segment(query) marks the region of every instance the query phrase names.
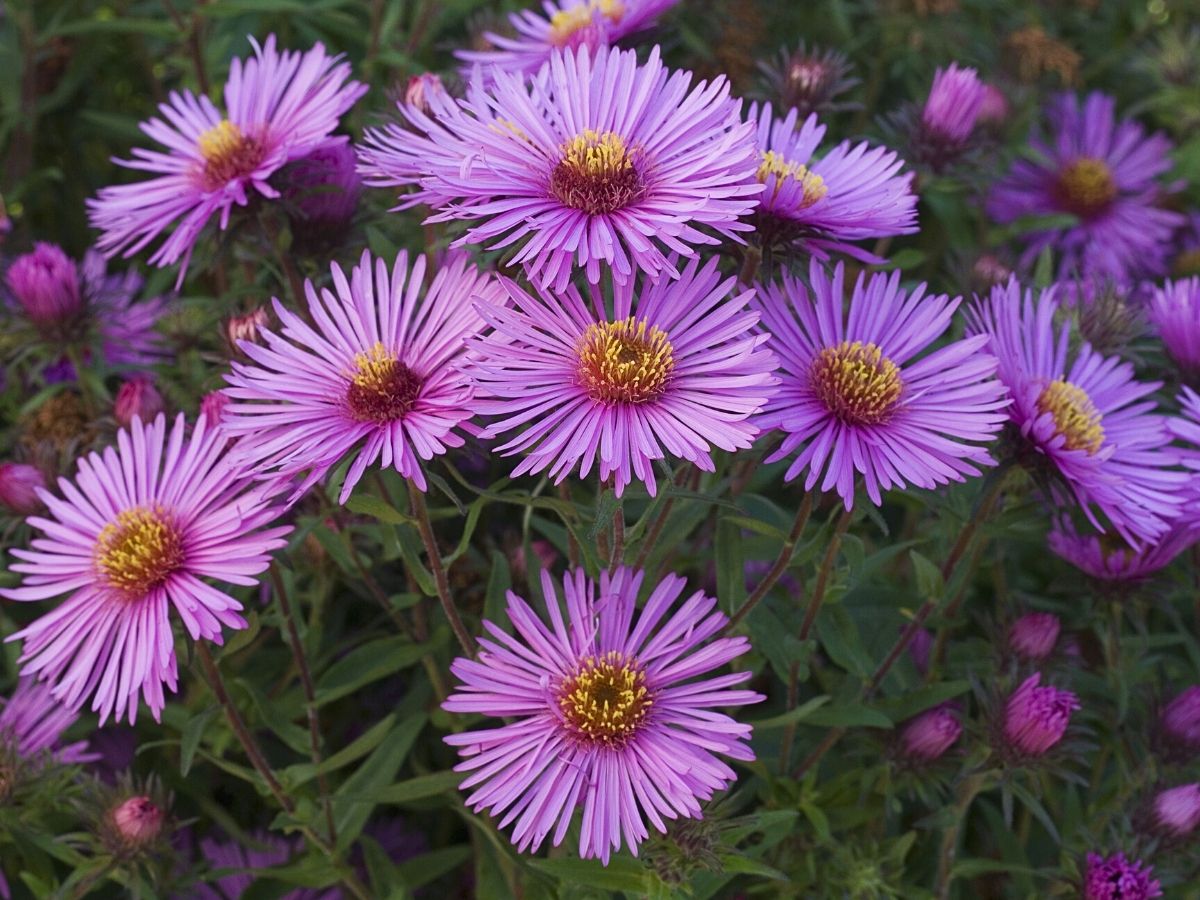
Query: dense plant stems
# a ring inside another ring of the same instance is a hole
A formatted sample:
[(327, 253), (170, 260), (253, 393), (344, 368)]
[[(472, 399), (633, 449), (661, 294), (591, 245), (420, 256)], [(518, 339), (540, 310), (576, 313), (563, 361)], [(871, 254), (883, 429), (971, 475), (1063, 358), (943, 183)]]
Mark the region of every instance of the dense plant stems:
[(784, 573), (790, 564), (797, 543), (810, 517), (813, 504), (813, 493), (806, 493), (798, 509), (791, 529), (772, 567), (741, 606), (730, 618), (723, 633), (730, 633), (738, 626), (769, 591)]
[(846, 532), (852, 516), (852, 509), (844, 508), (838, 518), (826, 549), (825, 555), (814, 586), (798, 636), (801, 641), (807, 640), (821, 607), (830, 576), (839, 550), (842, 538)]
[(409, 478), (408, 485), (411, 508), (419, 530), (434, 578), (438, 597), (448, 621), (464, 652), (469, 656), (473, 656), (475, 652), (475, 643), (462, 621), (449, 590), (447, 575), (432, 528), (423, 492)]

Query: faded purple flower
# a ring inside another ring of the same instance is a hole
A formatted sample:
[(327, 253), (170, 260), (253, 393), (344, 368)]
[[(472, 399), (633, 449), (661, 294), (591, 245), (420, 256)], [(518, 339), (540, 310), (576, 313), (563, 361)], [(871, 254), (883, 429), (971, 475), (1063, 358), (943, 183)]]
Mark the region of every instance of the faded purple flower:
[(38, 490), (45, 488), (45, 480), (40, 470), (28, 464), (5, 462), (0, 464), (0, 506), (9, 512), (24, 516), (34, 512), (42, 508), (42, 503), (38, 495)]
[(356, 155), (352, 146), (343, 138), (326, 142), (288, 166), (281, 174), (283, 196), (288, 201), (293, 234), (307, 246), (335, 243), (343, 235), (355, 216), (361, 191), (361, 178), (356, 170)]
[(1179, 694), (1170, 701), (1164, 709), (1161, 716), (1161, 728), (1168, 741), (1189, 753), (1200, 752), (1200, 686), (1192, 686)]
[(1050, 656), (1054, 649), (1060, 633), (1061, 625), (1059, 618), (1052, 613), (1027, 613), (1015, 621), (1009, 630), (1009, 647), (1019, 656), (1030, 661), (1040, 661)]
[(1200, 523), (1190, 524), (1181, 519), (1172, 522), (1169, 531), (1154, 543), (1135, 550), (1115, 535), (1099, 535), (1081, 532), (1066, 520), (1060, 521), (1048, 535), (1047, 542), (1052, 551), (1091, 577), (1104, 581), (1125, 582), (1142, 580), (1164, 568), (1183, 552), (1200, 541)]
[(1189, 834), (1200, 824), (1200, 784), (1192, 783), (1161, 791), (1154, 799), (1154, 814), (1157, 827), (1169, 834), (1179, 837)]

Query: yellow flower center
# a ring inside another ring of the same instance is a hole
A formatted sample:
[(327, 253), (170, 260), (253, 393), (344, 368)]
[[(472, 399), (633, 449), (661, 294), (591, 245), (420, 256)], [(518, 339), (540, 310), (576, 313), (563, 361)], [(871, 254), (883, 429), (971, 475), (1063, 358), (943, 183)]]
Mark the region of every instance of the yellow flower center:
[(1049, 413), (1054, 419), (1057, 434), (1064, 438), (1064, 446), (1071, 450), (1085, 449), (1090, 455), (1098, 452), (1104, 441), (1104, 430), (1101, 424), (1102, 416), (1085, 391), (1065, 380), (1059, 379), (1048, 383), (1038, 397), (1036, 403), (1038, 411), (1043, 414)]
[(645, 673), (634, 660), (617, 651), (611, 651), (597, 657), (586, 657), (580, 660), (576, 672), (564, 680), (557, 691), (557, 702), (567, 728), (578, 741), (614, 748), (621, 748), (634, 736), (645, 721), (654, 701), (647, 687)]
[(160, 507), (136, 507), (122, 512), (101, 530), (95, 548), (95, 563), (100, 574), (107, 584), (130, 600), (141, 599), (153, 589), (161, 585), (182, 566), (184, 559), (182, 536), (170, 516)]
[(887, 421), (892, 415), (902, 393), (903, 385), (899, 368), (873, 343), (843, 341), (836, 346), (823, 348), (812, 361), (810, 372), (810, 382), (818, 398), (833, 415), (849, 425), (874, 425)]
[(1065, 209), (1083, 218), (1090, 218), (1104, 211), (1117, 194), (1117, 187), (1111, 170), (1104, 161), (1089, 157), (1080, 157), (1069, 164), (1060, 172), (1057, 184), (1058, 199)]
[(203, 186), (207, 190), (217, 190), (229, 183), (254, 171), (265, 155), (265, 149), (258, 139), (243, 132), (237, 125), (226, 119), (200, 135), (198, 142), (201, 155), (205, 163), (202, 175)]
[(346, 398), (351, 416), (361, 422), (385, 423), (400, 420), (412, 410), (418, 400), (423, 381), (421, 377), (377, 341), (368, 351), (357, 354), (354, 359), (355, 367), (350, 377)]
[(675, 366), (672, 346), (665, 332), (643, 320), (631, 317), (614, 322), (596, 323), (589, 326), (577, 345), (579, 380), (589, 397), (601, 403), (643, 403), (657, 399), (666, 391)]
[(633, 163), (635, 152), (627, 147), (623, 139), (614, 132), (598, 132), (588, 129), (566, 142), (562, 148), (562, 157), (551, 173), (549, 190), (566, 205), (593, 215), (608, 213), (622, 208), (641, 196), (643, 188), (641, 176)]
[(624, 14), (624, 4), (619, 0), (587, 0), (555, 12), (551, 18), (549, 39), (552, 44), (560, 47), (569, 44), (574, 36), (581, 30), (591, 25), (597, 13), (606, 18), (613, 24), (619, 24)]
[(803, 193), (799, 208), (804, 209), (813, 205), (827, 194), (828, 189), (821, 176), (811, 171), (803, 164), (789, 161), (775, 151), (763, 151), (761, 155), (762, 159), (756, 174), (757, 180), (761, 183), (765, 183), (770, 175), (775, 177), (773, 197), (790, 178), (800, 183)]

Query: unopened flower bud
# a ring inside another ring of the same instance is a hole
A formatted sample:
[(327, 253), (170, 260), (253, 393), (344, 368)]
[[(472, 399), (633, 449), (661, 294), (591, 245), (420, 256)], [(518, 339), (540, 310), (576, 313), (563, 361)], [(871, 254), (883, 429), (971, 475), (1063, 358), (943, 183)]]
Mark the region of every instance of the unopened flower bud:
[(34, 466), (17, 463), (0, 463), (0, 505), (11, 512), (20, 515), (27, 515), (40, 509), (42, 505), (36, 490), (45, 487), (45, 481), (41, 472)]
[(1200, 822), (1200, 784), (1193, 783), (1165, 790), (1159, 793), (1154, 800), (1154, 813), (1156, 825), (1163, 831), (1174, 836), (1181, 837), (1192, 832)]
[(166, 814), (150, 797), (142, 795), (128, 798), (110, 811), (109, 822), (116, 838), (121, 846), (132, 849), (139, 849), (153, 842), (161, 834)]
[(1054, 651), (1061, 629), (1061, 623), (1057, 616), (1050, 613), (1029, 613), (1016, 620), (1009, 631), (1009, 647), (1019, 656), (1027, 660), (1036, 661), (1045, 659)]
[(223, 413), (230, 401), (228, 396), (222, 391), (214, 391), (204, 395), (200, 404), (200, 413), (204, 415), (210, 427), (221, 424)]
[(260, 307), (240, 316), (235, 316), (227, 320), (225, 324), (225, 336), (231, 348), (235, 351), (239, 349), (239, 342), (261, 343), (260, 332), (270, 321), (270, 314), (266, 309)]
[(974, 128), (985, 94), (985, 88), (974, 68), (958, 68), (957, 63), (952, 63), (947, 69), (937, 69), (930, 92), (923, 109), (921, 120), (926, 136), (950, 148), (964, 145)]
[(77, 266), (58, 245), (38, 242), (32, 252), (18, 257), (9, 267), (6, 279), (8, 288), (27, 316), (37, 326), (44, 329), (64, 324), (76, 316), (82, 307)]
[(989, 83), (983, 83), (983, 98), (978, 111), (977, 124), (1000, 125), (1008, 118), (1010, 111), (1010, 105), (1004, 93), (994, 85)]
[(120, 426), (129, 426), (135, 417), (140, 417), (143, 423), (149, 422), (164, 409), (163, 399), (147, 376), (137, 376), (124, 382), (118, 390), (114, 403), (114, 417)]
[(347, 141), (329, 141), (294, 163), (287, 169), (287, 186), (283, 193), (295, 213), (291, 218), (293, 235), (301, 246), (321, 246), (337, 244), (353, 220), (361, 191), (361, 179), (357, 171), (357, 159), (353, 149)]
[(404, 95), (404, 103), (415, 108), (425, 115), (432, 115), (431, 99), (435, 97), (444, 97), (448, 92), (439, 76), (433, 73), (424, 73), (410, 78), (406, 87)]
[(1161, 725), (1164, 734), (1171, 743), (1190, 754), (1200, 751), (1200, 686), (1193, 686), (1184, 691), (1173, 699), (1165, 708), (1162, 714)]
[(944, 704), (919, 714), (905, 725), (900, 735), (900, 742), (903, 753), (913, 759), (923, 761), (932, 761), (942, 756), (959, 738), (963, 730), (958, 710), (953, 704)]
[(1049, 686), (1040, 686), (1040, 674), (1034, 674), (1024, 681), (1009, 698), (1005, 706), (1003, 726), (1004, 736), (1011, 747), (1024, 755), (1041, 756), (1061, 741), (1069, 725), (1071, 713), (1082, 706), (1074, 693)]

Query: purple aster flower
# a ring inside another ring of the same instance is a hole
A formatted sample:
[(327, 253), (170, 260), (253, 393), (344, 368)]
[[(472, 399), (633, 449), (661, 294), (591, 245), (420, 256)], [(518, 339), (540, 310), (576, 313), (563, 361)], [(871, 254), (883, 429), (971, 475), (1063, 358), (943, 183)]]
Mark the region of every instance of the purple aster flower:
[(1041, 756), (1061, 741), (1068, 727), (1072, 712), (1082, 707), (1075, 693), (1050, 686), (1040, 686), (1040, 674), (1034, 674), (1025, 680), (1006, 702), (1003, 720), (1003, 735), (1010, 748), (1026, 756)]
[(1010, 628), (1008, 638), (1011, 650), (1024, 659), (1034, 661), (1046, 659), (1053, 652), (1061, 630), (1061, 623), (1058, 617), (1050, 613), (1028, 613), (1017, 619)]
[(661, 14), (676, 4), (680, 0), (543, 0), (544, 14), (534, 10), (524, 10), (509, 14), (508, 19), (517, 37), (487, 32), (482, 36), (496, 48), (484, 51), (458, 50), (455, 55), (466, 62), (494, 65), (489, 71), (533, 74), (558, 50), (575, 49), (586, 46), (595, 54), (628, 35), (651, 26)]
[(1176, 456), (1166, 448), (1171, 438), (1165, 417), (1156, 413), (1154, 401), (1144, 400), (1161, 385), (1135, 381), (1133, 367), (1116, 357), (1104, 357), (1085, 342), (1072, 351), (1069, 322), (1056, 328), (1053, 320), (1057, 309), (1053, 289), (1042, 292), (1036, 302), (1031, 291), (1023, 292), (1015, 279), (995, 289), (970, 312), (973, 330), (990, 335), (990, 349), (999, 360), (998, 374), (1014, 398), (1008, 413), (1036, 459), (1049, 462), (1096, 529), (1104, 530), (1096, 514), (1097, 509), (1132, 547), (1160, 539), (1177, 513), (1186, 476), (1172, 468)]
[(1155, 798), (1153, 803), (1155, 824), (1159, 829), (1173, 836), (1180, 837), (1190, 834), (1200, 823), (1200, 784), (1192, 783), (1161, 791)]
[(907, 757), (913, 760), (927, 762), (940, 758), (946, 751), (958, 741), (963, 729), (958, 708), (954, 704), (946, 703), (921, 713), (906, 723), (899, 735), (901, 752)]
[(122, 251), (127, 257), (145, 248), (174, 225), (174, 229), (148, 260), (160, 268), (181, 261), (178, 283), (182, 283), (194, 245), (207, 222), (216, 215), (223, 231), (235, 206), (246, 206), (255, 192), (268, 199), (280, 196), (268, 180), (287, 163), (301, 158), (326, 143), (341, 117), (366, 90), (366, 86), (348, 80), (351, 66), (327, 55), (321, 43), (306, 52), (277, 52), (273, 34), (262, 47), (251, 37), (255, 57), (245, 61), (234, 59), (225, 89), (226, 115), (222, 115), (210, 99), (187, 91), (171, 93), (169, 102), (159, 106), (163, 119), (153, 118), (141, 126), (146, 135), (163, 146), (165, 150), (134, 149), (132, 160), (113, 160), (120, 165), (154, 174), (148, 181), (104, 188), (88, 203), (91, 225), (103, 232), (98, 245), (108, 256)]
[(407, 252), (399, 253), (392, 268), (366, 251), (348, 279), (338, 265), (332, 266), (333, 291), (305, 284), (309, 309), (314, 326), (275, 300), (275, 312), (283, 328), (260, 330), (265, 346), (241, 340), (240, 347), (250, 363), (234, 362), (225, 392), (233, 401), (224, 411), (220, 427), (227, 436), (241, 438), (235, 451), (239, 459), (260, 472), (273, 471), (287, 477), (307, 472), (295, 496), (323, 477), (344, 455), (356, 451), (338, 500), (344, 503), (368, 466), (377, 463), (395, 469), (424, 490), (427, 484), (420, 464), (464, 443), (455, 431), (472, 416), (471, 385), (457, 364), (465, 349), (465, 339), (483, 330), (481, 310), (504, 299), (493, 277), (479, 272), (462, 253), (451, 254), (425, 291), (425, 257), (417, 257), (410, 272)]
[(1200, 686), (1192, 686), (1179, 694), (1170, 701), (1164, 709), (1161, 716), (1161, 729), (1169, 744), (1188, 754), (1200, 753)]
[(521, 851), (537, 850), (551, 831), (553, 846), (561, 843), (579, 806), (583, 807), (579, 855), (607, 860), (624, 843), (633, 854), (648, 835), (647, 822), (665, 833), (667, 819), (703, 817), (700, 804), (735, 781), (735, 773), (717, 754), (746, 762), (755, 758), (748, 744), (751, 729), (714, 709), (756, 703), (765, 698), (753, 691), (732, 689), (750, 677), (747, 671), (696, 680), (749, 650), (745, 637), (718, 638), (701, 649), (703, 643), (720, 632), (728, 619), (703, 592), (696, 592), (663, 621), (686, 585), (683, 578), (669, 574), (653, 590), (639, 613), (635, 608), (644, 573), (622, 567), (611, 575), (602, 572), (598, 586), (577, 569), (564, 576), (565, 620), (553, 579), (542, 573), (550, 627), (523, 599), (508, 591), (508, 614), (519, 636), (511, 636), (487, 620), (477, 659), (457, 658), (451, 669), (463, 685), (442, 704), (450, 712), (509, 718), (509, 723), (445, 737), (464, 759), (455, 770), (468, 773), (461, 785), (473, 810), (488, 809), (503, 828), (515, 823), (511, 839)]
[(30, 321), (41, 330), (57, 333), (77, 318), (82, 308), (77, 266), (58, 245), (39, 241), (33, 251), (16, 258), (8, 268), (5, 278), (10, 294)]
[(979, 78), (976, 70), (968, 67), (961, 68), (954, 62), (947, 68), (938, 68), (921, 114), (921, 121), (925, 138), (955, 152), (961, 149), (969, 139), (982, 109), (987, 90)]
[(162, 297), (138, 300), (145, 281), (134, 270), (119, 274), (107, 274), (104, 256), (95, 250), (87, 250), (80, 267), (81, 284), (90, 320), (104, 360), (108, 365), (119, 369), (146, 366), (163, 361), (167, 354), (155, 326), (165, 311), (168, 302)]
[[(1195, 472), (1200, 472), (1200, 394), (1185, 385), (1178, 398), (1182, 415), (1169, 419), (1169, 427), (1177, 439), (1185, 443), (1186, 447), (1180, 451), (1181, 461), (1186, 468)], [(1193, 475), (1186, 482), (1181, 519), (1183, 525), (1200, 531), (1200, 477)]]
[[(290, 839), (258, 831), (252, 837), (252, 846), (247, 846), (231, 840), (221, 841), (209, 837), (200, 841), (200, 853), (216, 877), (204, 883), (190, 885), (186, 896), (195, 900), (239, 900), (259, 879), (258, 872), (286, 864), (303, 849), (302, 839)], [(280, 894), (280, 900), (338, 900), (342, 894), (336, 889), (318, 889), (299, 888)]]
[(783, 443), (766, 461), (771, 462), (797, 454), (784, 477), (790, 481), (806, 470), (805, 488), (835, 489), (849, 510), (853, 504), (856, 473), (862, 474), (870, 501), (880, 506), (882, 490), (912, 485), (928, 488), (980, 474), (977, 466), (995, 464), (985, 448), (1005, 421), (1006, 391), (993, 376), (997, 361), (982, 350), (987, 341), (977, 337), (954, 341), (914, 361), (915, 357), (946, 333), (961, 298), (926, 295), (924, 283), (908, 294), (899, 288), (900, 272), (857, 278), (847, 312), (844, 308), (844, 267), (839, 263), (831, 278), (816, 261), (811, 262), (809, 287), (785, 274), (783, 284), (764, 287), (755, 302), (763, 314), (763, 326), (782, 361), (783, 384), (758, 421), (763, 427), (783, 430)]
[(369, 182), (378, 185), (420, 185), (399, 208), (426, 203), (438, 210), (427, 222), (477, 221), (456, 244), (490, 243), (494, 248), (518, 245), (511, 262), (524, 265), (539, 286), (564, 291), (575, 267), (585, 270), (589, 282), (599, 282), (602, 265), (609, 266), (617, 283), (628, 282), (638, 268), (651, 275), (678, 274), (670, 254), (695, 257), (694, 245), (714, 245), (752, 227), (738, 219), (752, 212), (761, 189), (754, 177), (756, 158), (750, 125), (741, 123), (724, 76), (692, 86), (692, 73), (666, 70), (655, 47), (644, 65), (637, 64), (636, 52), (613, 49), (592, 54), (585, 48), (555, 54), (532, 78), (496, 71), (494, 85), (485, 88), (477, 69), (465, 99), (429, 98), (433, 116), (401, 103), (400, 108), (412, 129), (396, 125), (369, 131), (359, 157)]
[(21, 759), (33, 760), (48, 753), (53, 761), (66, 765), (83, 764), (100, 758), (98, 754), (90, 752), (86, 741), (63, 745), (61, 741), (62, 735), (77, 721), (78, 713), (66, 707), (54, 696), (50, 685), (27, 678), (22, 678), (9, 700), (0, 699), (0, 748), (12, 749)]
[(1106, 858), (1089, 852), (1083, 887), (1083, 900), (1149, 900), (1162, 896), (1159, 880), (1154, 879), (1152, 866), (1136, 861), (1128, 861), (1122, 852)]
[(1162, 287), (1155, 289), (1149, 304), (1149, 317), (1169, 355), (1179, 367), (1192, 376), (1200, 375), (1200, 276), (1176, 281), (1166, 281)]
[(1142, 127), (1131, 120), (1115, 121), (1113, 98), (1094, 91), (1081, 104), (1072, 93), (1055, 97), (1045, 116), (1055, 128), (1051, 139), (1032, 139), (1033, 158), (1021, 158), (994, 188), (987, 204), (988, 213), (1001, 224), (1029, 216), (1075, 216), (1075, 222), (1069, 226), (1037, 228), (1028, 235), (1022, 265), (1029, 266), (1048, 246), (1060, 254), (1060, 274), (1106, 275), (1121, 280), (1164, 272), (1171, 235), (1183, 219), (1180, 215), (1154, 206), (1164, 189), (1157, 178), (1170, 168), (1170, 142), (1161, 134), (1146, 135)]
[(29, 464), (5, 462), (0, 464), (0, 508), (19, 515), (27, 515), (41, 508), (42, 504), (38, 496), (38, 490), (45, 488), (45, 480), (40, 470)]
[(226, 441), (200, 417), (189, 437), (181, 415), (169, 431), (163, 415), (147, 427), (136, 418), (131, 429), (118, 431), (117, 446), (79, 458), (76, 480), (59, 479), (63, 500), (44, 490), (39, 493), (50, 515), (27, 520), (45, 536), (32, 540), (32, 549), (11, 551), (22, 561), (10, 567), (26, 575), (23, 587), (0, 591), (0, 596), (19, 601), (38, 601), (69, 593), (69, 597), (54, 610), (6, 640), (23, 640), (22, 673), (53, 682), (52, 695), (68, 709), (78, 709), (90, 695), (103, 723), (112, 714), (135, 721), (140, 691), (157, 721), (164, 704), (163, 684), (176, 690), (177, 668), (170, 614), (174, 608), (193, 640), (206, 639), (222, 644), (222, 628), (244, 629), (240, 602), (202, 579), (252, 586), (291, 527), (262, 528), (279, 514), (260, 489), (251, 490), (244, 474), (221, 452)]
[(514, 306), (480, 308), (493, 333), (476, 341), (466, 369), (480, 392), (475, 408), (481, 414), (500, 417), (487, 428), (488, 437), (519, 430), (498, 452), (505, 454), (527, 453), (513, 475), (546, 470), (559, 483), (576, 468), (584, 478), (598, 462), (600, 479), (611, 479), (618, 497), (635, 477), (654, 495), (656, 486), (653, 461), (671, 455), (713, 472), (712, 446), (731, 452), (749, 447), (759, 432), (749, 419), (762, 409), (775, 386), (775, 356), (763, 346), (767, 338), (754, 332), (759, 316), (746, 308), (750, 290), (731, 295), (736, 279), (721, 279), (715, 257), (702, 267), (690, 260), (677, 280), (643, 278), (636, 297), (633, 281), (614, 285), (611, 318), (598, 288), (592, 289), (589, 304), (572, 285), (561, 295), (532, 296), (505, 279)]
[(764, 185), (756, 217), (757, 229), (765, 244), (784, 244), (822, 259), (835, 251), (865, 262), (878, 264), (884, 260), (850, 242), (917, 232), (915, 195), (912, 190), (912, 173), (898, 174), (905, 162), (888, 148), (843, 142), (814, 161), (814, 154), (826, 131), (813, 113), (797, 128), (798, 112), (794, 108), (782, 119), (773, 118), (771, 104), (751, 104), (748, 120), (756, 126), (757, 162), (756, 179)]
[(1066, 520), (1061, 520), (1047, 536), (1047, 544), (1053, 552), (1093, 578), (1113, 582), (1128, 582), (1142, 580), (1166, 567), (1178, 556), (1200, 540), (1200, 522), (1195, 524), (1185, 523), (1180, 519), (1171, 522), (1169, 530), (1153, 544), (1134, 549), (1119, 538), (1111, 535), (1086, 534), (1076, 529)]

